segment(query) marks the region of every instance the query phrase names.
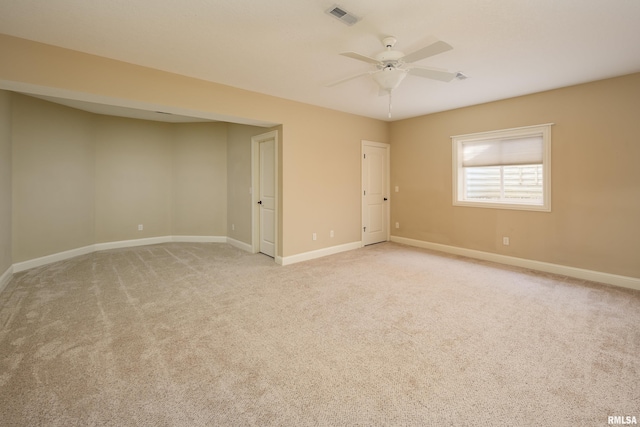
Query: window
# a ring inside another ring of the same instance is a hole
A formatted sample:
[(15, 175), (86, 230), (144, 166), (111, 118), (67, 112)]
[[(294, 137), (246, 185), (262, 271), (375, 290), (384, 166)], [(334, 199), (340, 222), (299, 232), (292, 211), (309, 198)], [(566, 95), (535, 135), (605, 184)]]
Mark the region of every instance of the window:
[(452, 137), (453, 147), (453, 205), (527, 210), (550, 211), (550, 169), (551, 161), (550, 156), (551, 124), (456, 136)]

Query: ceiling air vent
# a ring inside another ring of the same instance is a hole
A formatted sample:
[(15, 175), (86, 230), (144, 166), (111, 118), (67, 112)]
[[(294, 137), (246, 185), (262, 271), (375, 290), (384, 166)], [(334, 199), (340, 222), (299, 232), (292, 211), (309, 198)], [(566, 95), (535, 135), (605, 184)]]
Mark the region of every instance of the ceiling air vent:
[(326, 11), (326, 13), (334, 17), (349, 26), (350, 26), (358, 22), (359, 18), (336, 5)]

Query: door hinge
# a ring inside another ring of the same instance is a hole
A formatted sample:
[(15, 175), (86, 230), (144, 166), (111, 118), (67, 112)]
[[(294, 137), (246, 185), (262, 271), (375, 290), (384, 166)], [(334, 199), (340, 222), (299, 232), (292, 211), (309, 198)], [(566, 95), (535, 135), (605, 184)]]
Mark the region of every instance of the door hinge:
[(362, 158), (366, 159), (366, 153), (362, 155), (365, 156)]
[(363, 190), (363, 195), (367, 196), (366, 195), (366, 190)]
[(366, 226), (363, 227), (363, 232), (366, 232)]

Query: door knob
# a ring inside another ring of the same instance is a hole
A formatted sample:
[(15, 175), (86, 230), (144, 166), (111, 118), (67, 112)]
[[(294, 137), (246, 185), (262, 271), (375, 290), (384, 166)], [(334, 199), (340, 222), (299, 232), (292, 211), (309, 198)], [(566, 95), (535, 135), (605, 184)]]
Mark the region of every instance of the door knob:
[(387, 201), (388, 199), (386, 197), (382, 200)]
[(258, 204), (262, 204), (262, 203), (261, 199), (259, 202), (258, 200)]

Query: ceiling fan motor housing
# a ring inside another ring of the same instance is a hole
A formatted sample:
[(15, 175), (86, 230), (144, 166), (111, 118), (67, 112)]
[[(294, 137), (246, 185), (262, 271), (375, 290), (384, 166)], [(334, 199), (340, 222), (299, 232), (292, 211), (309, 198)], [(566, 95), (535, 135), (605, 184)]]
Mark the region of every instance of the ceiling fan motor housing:
[(402, 58), (405, 56), (403, 52), (391, 50), (387, 50), (380, 53), (375, 56), (375, 59), (381, 62), (398, 62)]

